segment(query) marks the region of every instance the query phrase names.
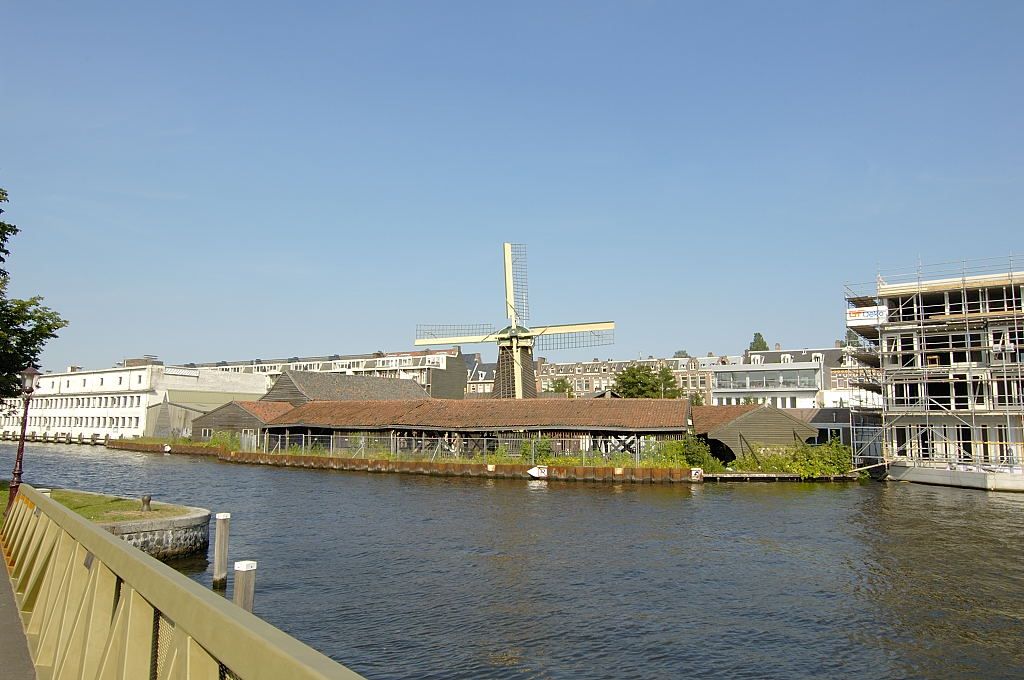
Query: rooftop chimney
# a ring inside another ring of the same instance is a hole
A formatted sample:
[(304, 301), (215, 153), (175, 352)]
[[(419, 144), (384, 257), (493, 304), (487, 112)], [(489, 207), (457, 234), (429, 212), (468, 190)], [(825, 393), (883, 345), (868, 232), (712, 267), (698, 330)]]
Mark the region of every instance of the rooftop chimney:
[(780, 351), (782, 348), (780, 343), (775, 343), (775, 351)]

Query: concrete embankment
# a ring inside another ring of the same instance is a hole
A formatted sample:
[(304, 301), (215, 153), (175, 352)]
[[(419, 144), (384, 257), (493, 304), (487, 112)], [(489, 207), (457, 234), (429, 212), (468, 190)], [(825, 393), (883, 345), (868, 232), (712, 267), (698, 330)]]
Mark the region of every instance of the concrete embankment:
[[(527, 472), (535, 466), (528, 464), (498, 464), (419, 461), (270, 454), (246, 452), (230, 452), (217, 457), (225, 462), (319, 469), (466, 477), (518, 479), (530, 479), (535, 478)], [(547, 479), (565, 481), (644, 483), (700, 483), (701, 477), (700, 470), (680, 467), (668, 468), (633, 467), (564, 466), (546, 465)]]

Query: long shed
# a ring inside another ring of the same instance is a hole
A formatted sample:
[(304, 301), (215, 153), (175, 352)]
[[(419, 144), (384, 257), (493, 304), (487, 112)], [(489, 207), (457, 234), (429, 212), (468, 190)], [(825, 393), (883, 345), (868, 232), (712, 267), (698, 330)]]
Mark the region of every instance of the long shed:
[(724, 461), (732, 460), (750, 450), (756, 445), (787, 445), (806, 442), (817, 437), (818, 430), (806, 422), (771, 405), (735, 405), (731, 406), (708, 406), (692, 407), (693, 433), (707, 440), (715, 456)]

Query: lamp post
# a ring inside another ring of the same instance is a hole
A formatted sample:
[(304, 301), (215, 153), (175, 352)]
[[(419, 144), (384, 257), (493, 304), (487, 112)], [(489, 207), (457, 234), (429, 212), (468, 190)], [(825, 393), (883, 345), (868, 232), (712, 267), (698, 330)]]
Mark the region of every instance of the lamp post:
[(21, 483), (22, 465), (25, 443), (29, 406), (35, 387), (36, 379), (40, 372), (30, 365), (20, 373), (24, 407), (19, 443), (9, 490), (9, 495), (5, 513), (9, 511), (18, 492)]

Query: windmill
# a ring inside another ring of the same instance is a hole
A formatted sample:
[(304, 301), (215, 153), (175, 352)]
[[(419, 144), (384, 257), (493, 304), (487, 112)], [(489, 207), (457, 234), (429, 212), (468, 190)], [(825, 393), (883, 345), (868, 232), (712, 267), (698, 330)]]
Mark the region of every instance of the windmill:
[(526, 258), (526, 245), (504, 243), (505, 310), (510, 325), (499, 330), (488, 324), (464, 325), (417, 325), (415, 345), (457, 345), (495, 342), (498, 347), (498, 362), (492, 396), (498, 398), (528, 398), (537, 397), (533, 355), (533, 350), (551, 350), (587, 347), (612, 344), (614, 340), (614, 322), (599, 322), (528, 327), (523, 324), (529, 317)]

